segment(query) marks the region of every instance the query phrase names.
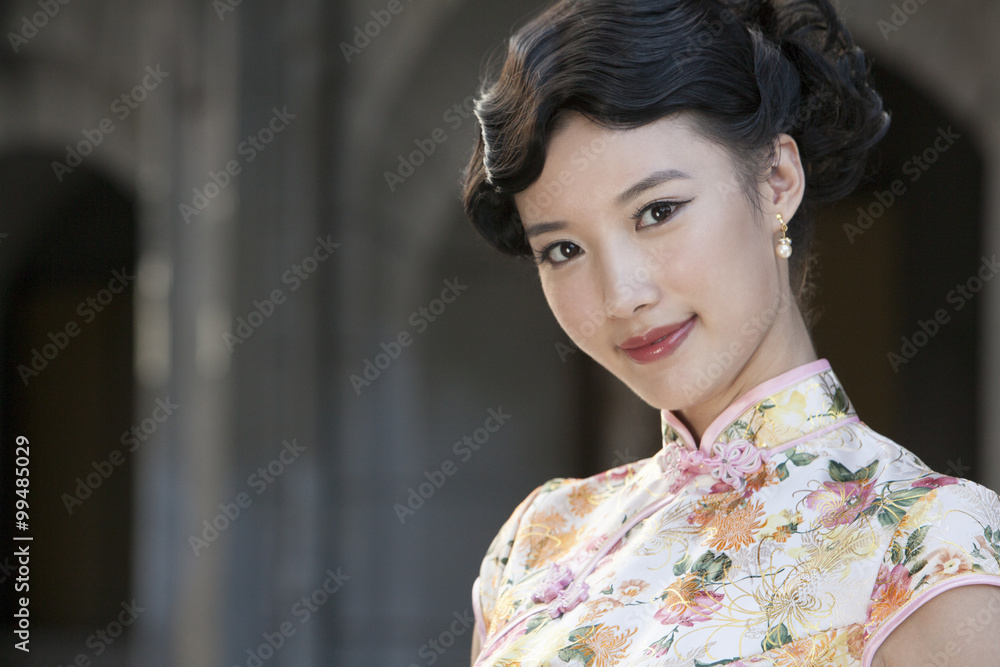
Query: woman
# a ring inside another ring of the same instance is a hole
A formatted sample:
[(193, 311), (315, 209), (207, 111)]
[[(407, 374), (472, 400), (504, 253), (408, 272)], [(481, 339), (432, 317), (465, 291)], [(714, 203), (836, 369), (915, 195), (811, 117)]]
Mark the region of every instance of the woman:
[(809, 289), (810, 211), (851, 191), (861, 178), (864, 155), (886, 132), (889, 119), (869, 82), (866, 62), (827, 0), (721, 2), (717, 0), (563, 0), (514, 34), (502, 70), (476, 104), (482, 133), (465, 179), (465, 212), (482, 235), (503, 253), (534, 257), (549, 306), (572, 341), (662, 413), (663, 448), (653, 457), (586, 479), (555, 479), (537, 488), (516, 510), (492, 543), (472, 591), (477, 620), (474, 665), (1000, 665), (1000, 498), (982, 486), (932, 472), (909, 451), (865, 426), (826, 360), (817, 358), (803, 314)]

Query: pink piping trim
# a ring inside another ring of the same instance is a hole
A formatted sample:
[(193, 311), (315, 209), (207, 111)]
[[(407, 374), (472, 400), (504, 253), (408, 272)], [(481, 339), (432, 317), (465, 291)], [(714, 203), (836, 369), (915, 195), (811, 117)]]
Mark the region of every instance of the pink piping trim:
[[(891, 632), (895, 629), (918, 608), (935, 597), (949, 590), (966, 585), (990, 585), (1000, 587), (1000, 577), (993, 575), (961, 575), (954, 577), (946, 582), (937, 585), (913, 598), (896, 611), (890, 622), (879, 628), (871, 637), (867, 643), (862, 656), (862, 667), (870, 667), (875, 653)], [(901, 613), (906, 609), (906, 613)]]
[[(698, 447), (702, 452), (707, 452), (720, 433), (748, 409), (760, 401), (777, 392), (810, 377), (831, 369), (830, 363), (825, 357), (787, 371), (753, 387), (733, 402), (712, 421), (705, 431)], [(678, 431), (690, 447), (696, 444), (690, 432), (671, 410), (661, 410), (661, 418)]]
[(480, 577), (477, 576), (472, 587), (472, 599), (476, 630), (481, 644), (485, 641), (486, 635), (486, 630), (481, 608), (480, 589)]

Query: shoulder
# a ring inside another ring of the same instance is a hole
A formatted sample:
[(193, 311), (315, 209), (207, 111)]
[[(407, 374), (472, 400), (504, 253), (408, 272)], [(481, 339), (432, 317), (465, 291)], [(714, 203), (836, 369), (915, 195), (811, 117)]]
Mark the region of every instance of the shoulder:
[(980, 483), (927, 471), (915, 477), (893, 475), (891, 467), (878, 499), (882, 509), (877, 518), (894, 530), (885, 550), (872, 593), (867, 624), (869, 644), (865, 652), (876, 666), (892, 667), (917, 663), (928, 655), (939, 655), (941, 665), (985, 664), (975, 660), (982, 650), (995, 650), (995, 639), (1000, 636), (1000, 496)]
[(480, 596), (483, 609), (487, 614), (502, 590), (523, 578), (531, 571), (558, 557), (561, 549), (570, 549), (582, 539), (585, 532), (582, 527), (600, 513), (600, 508), (616, 502), (632, 486), (639, 475), (645, 474), (652, 459), (645, 460), (620, 466), (587, 478), (554, 478), (535, 488), (514, 510), (495, 536), (482, 562), (479, 578)]
[(950, 665), (990, 664), (1000, 653), (1000, 577), (991, 585), (979, 584), (951, 588), (928, 600), (900, 623), (877, 649), (871, 664), (875, 667), (900, 667), (907, 665), (930, 663), (944, 667)]
[(587, 518), (602, 504), (613, 501), (630, 487), (639, 475), (643, 474), (652, 459), (645, 460), (620, 466), (586, 478), (553, 478), (535, 488), (515, 509), (500, 529), (486, 555), (506, 550), (508, 555), (515, 542), (521, 541), (532, 526), (539, 522), (565, 528)]

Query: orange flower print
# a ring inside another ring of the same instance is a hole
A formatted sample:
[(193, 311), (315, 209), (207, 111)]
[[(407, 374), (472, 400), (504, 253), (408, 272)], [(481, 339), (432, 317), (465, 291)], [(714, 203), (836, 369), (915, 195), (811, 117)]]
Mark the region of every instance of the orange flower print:
[(869, 625), (878, 625), (909, 600), (912, 594), (911, 583), (911, 577), (906, 567), (902, 565), (897, 565), (890, 569), (885, 565), (883, 565), (877, 578), (872, 600), (869, 607)]
[(582, 642), (588, 648), (593, 652), (593, 658), (588, 667), (608, 667), (619, 663), (626, 655), (627, 650), (631, 642), (631, 636), (637, 632), (638, 628), (616, 634), (616, 630), (621, 630), (616, 626), (596, 625)]
[(918, 572), (913, 575), (918, 578), (927, 577), (932, 580), (954, 575), (963, 574), (972, 571), (972, 561), (966, 552), (962, 549), (950, 546), (945, 546), (935, 550), (926, 556), (927, 564)]
[(632, 579), (621, 582), (618, 586), (618, 593), (623, 596), (634, 598), (641, 594), (650, 585), (646, 581), (639, 579)]
[(847, 642), (850, 656), (857, 661), (861, 661), (867, 640), (863, 625), (859, 624), (854, 626), (848, 631)]
[(773, 539), (775, 542), (782, 543), (786, 542), (793, 535), (797, 533), (798, 525), (803, 522), (803, 516), (799, 511), (792, 514), (789, 510), (785, 509), (777, 514), (772, 514), (768, 516), (764, 526), (758, 534), (758, 539)]
[(764, 513), (763, 502), (755, 501), (733, 509), (731, 511), (718, 513), (706, 529), (709, 548), (720, 551), (742, 548), (753, 543), (757, 533), (765, 524), (760, 520)]
[(560, 532), (541, 532), (531, 535), (527, 541), (530, 549), (525, 561), (525, 566), (529, 568), (541, 567), (557, 559), (570, 551), (578, 542), (580, 535), (580, 529), (573, 529)]
[(592, 488), (587, 484), (581, 484), (572, 490), (569, 497), (570, 508), (573, 514), (579, 517), (583, 517), (592, 512), (599, 502), (594, 493)]
[(532, 568), (541, 566), (563, 554), (576, 545), (580, 537), (580, 530), (576, 528), (565, 528), (567, 522), (565, 516), (553, 510), (533, 515), (531, 522), (523, 527), (523, 532), (519, 532), (518, 537), (528, 550), (525, 562), (526, 567)]
[(695, 508), (687, 517), (687, 522), (692, 525), (703, 527), (712, 521), (719, 512), (727, 512), (736, 507), (742, 502), (742, 495), (736, 492), (730, 491), (721, 493), (713, 493), (697, 504)]
[(768, 462), (763, 465), (759, 471), (747, 477), (745, 481), (745, 486), (742, 493), (743, 497), (747, 497), (767, 486), (773, 485), (779, 482), (776, 464), (772, 462)]
[(833, 667), (841, 662), (834, 663), (831, 659), (835, 657), (835, 650), (830, 644), (836, 633), (832, 631), (801, 639), (785, 645), (776, 650), (774, 657), (776, 667)]
[(581, 622), (588, 623), (598, 620), (609, 612), (617, 608), (620, 608), (624, 605), (619, 601), (613, 598), (607, 597), (603, 597), (596, 600), (589, 601), (584, 604), (587, 611), (581, 618)]
[(532, 518), (531, 523), (531, 528), (544, 528), (551, 532), (557, 532), (563, 529), (566, 524), (566, 516), (555, 510), (548, 510), (548, 511), (536, 513)]

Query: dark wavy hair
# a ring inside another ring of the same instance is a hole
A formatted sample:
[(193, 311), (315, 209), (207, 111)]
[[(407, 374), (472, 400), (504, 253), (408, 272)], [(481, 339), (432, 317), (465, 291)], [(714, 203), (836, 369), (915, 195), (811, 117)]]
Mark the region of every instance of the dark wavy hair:
[(463, 197), (464, 211), (478, 232), (495, 248), (510, 255), (532, 257), (512, 195), (528, 188), (542, 173), (548, 139), (566, 112), (575, 111), (610, 129), (636, 128), (678, 112), (689, 112), (697, 131), (727, 148), (744, 191), (758, 209), (758, 188), (773, 162), (776, 137), (785, 132), (797, 141), (806, 177), (804, 200), (788, 227), (796, 252), (790, 260), (790, 276), (801, 309), (811, 290), (809, 271), (813, 208), (850, 194), (864, 174), (866, 154), (887, 132), (890, 119), (870, 81), (869, 63), (827, 0), (561, 0), (512, 34), (500, 72), (485, 81), (475, 108), (481, 132), (465, 175)]

